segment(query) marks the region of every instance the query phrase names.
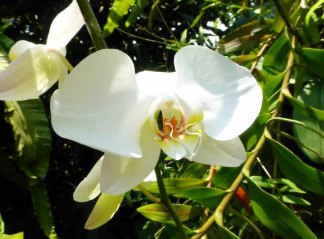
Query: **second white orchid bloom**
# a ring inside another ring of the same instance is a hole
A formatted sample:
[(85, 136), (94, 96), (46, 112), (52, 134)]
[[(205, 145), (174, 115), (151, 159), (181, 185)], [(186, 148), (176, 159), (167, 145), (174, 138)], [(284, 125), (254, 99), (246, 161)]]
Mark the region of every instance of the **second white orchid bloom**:
[(174, 61), (176, 72), (168, 73), (146, 71), (135, 74), (133, 63), (129, 57), (121, 51), (112, 49), (100, 50), (84, 59), (64, 80), (59, 88), (53, 95), (51, 101), (51, 110), (53, 129), (61, 136), (103, 151), (105, 155), (100, 169), (100, 191), (112, 195), (120, 195), (137, 185), (153, 170), (158, 160), (161, 148), (169, 157), (177, 160), (183, 158), (205, 164), (227, 166), (238, 166), (243, 163), (246, 158), (245, 150), (238, 136), (252, 124), (259, 112), (262, 102), (262, 92), (256, 81), (246, 68), (241, 67), (215, 52), (207, 48), (196, 46), (189, 46), (181, 49), (176, 55)]
[(21, 40), (15, 43), (12, 47), (9, 53), (9, 57), (12, 62), (2, 71), (0, 73), (0, 100), (25, 100), (35, 98), (47, 91), (58, 79), (63, 79), (67, 74), (68, 70), (64, 60), (65, 52), (65, 48), (68, 43), (80, 29), (85, 24), (76, 0), (74, 0), (71, 4), (56, 16), (52, 22), (48, 36), (46, 45), (40, 44), (35, 44), (29, 41)]

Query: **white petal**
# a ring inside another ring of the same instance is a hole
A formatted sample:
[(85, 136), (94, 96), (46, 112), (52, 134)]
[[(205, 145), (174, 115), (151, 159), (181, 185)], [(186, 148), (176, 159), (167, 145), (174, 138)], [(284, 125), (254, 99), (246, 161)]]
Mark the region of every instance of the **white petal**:
[(73, 197), (75, 201), (81, 202), (85, 202), (93, 199), (97, 197), (100, 193), (100, 176), (102, 164), (104, 156), (102, 156), (97, 162), (91, 170), (86, 178), (84, 178), (74, 191)]
[(88, 230), (94, 229), (104, 224), (110, 220), (115, 214), (118, 210), (123, 200), (124, 196), (124, 194), (118, 195), (110, 195), (103, 193), (102, 193), (99, 198), (88, 219), (85, 225), (85, 229), (90, 229)]
[(178, 76), (178, 86), (177, 91), (180, 96), (190, 96), (194, 99), (199, 100), (203, 106), (204, 112), (204, 118), (203, 123), (206, 133), (218, 140), (227, 140), (236, 137), (249, 127), (258, 115), (262, 102), (262, 92), (253, 76), (244, 68), (239, 66), (223, 56), (207, 48), (195, 46), (189, 46), (181, 49), (175, 56), (175, 65)]
[(162, 140), (158, 139), (156, 140), (165, 154), (171, 158), (177, 160), (179, 160), (187, 156), (187, 151), (183, 144), (175, 140), (170, 138), (171, 139)]
[(177, 81), (175, 72), (171, 73), (162, 72), (144, 71), (136, 74), (136, 78), (139, 94), (140, 97), (144, 97), (151, 96), (155, 97), (162, 94), (172, 94), (172, 93), (175, 89)]
[(35, 98), (47, 91), (58, 79), (62, 74), (62, 72), (66, 72), (66, 68), (55, 54), (47, 52), (43, 45), (38, 45), (29, 49), (20, 55), (4, 70), (0, 72), (0, 100), (25, 100)]
[(246, 153), (243, 145), (241, 141), (238, 137), (230, 140), (224, 141), (217, 141), (205, 134), (202, 134), (202, 140), (201, 145), (196, 155), (191, 159), (194, 161), (205, 164), (212, 165), (216, 165), (230, 167), (236, 167), (240, 165), (245, 161), (246, 157)]
[(47, 47), (55, 49), (60, 50), (66, 46), (70, 40), (71, 40), (84, 24), (84, 20), (76, 0), (73, 0), (71, 4), (56, 16), (53, 21), (50, 28), (47, 40)]
[(102, 167), (101, 175), (101, 191), (109, 194), (116, 195), (124, 193), (130, 190), (137, 185), (143, 181), (152, 171), (155, 167), (159, 157), (160, 149), (154, 140), (154, 133), (150, 127), (148, 122), (146, 122), (143, 127), (141, 131), (141, 145), (143, 153), (143, 158), (133, 158), (120, 156), (113, 154), (108, 154), (104, 159)]
[(11, 47), (11, 48), (9, 52), (9, 57), (11, 61), (15, 60), (15, 59), (27, 50), (32, 48), (36, 46), (34, 43), (28, 41), (22, 40), (18, 41)]
[(93, 53), (76, 66), (72, 72), (67, 76), (61, 84), (59, 89), (53, 94), (51, 101), (51, 106), (52, 124), (55, 131), (58, 135), (106, 152), (112, 152), (121, 155), (136, 157), (141, 157), (141, 150), (139, 144), (139, 135), (140, 129), (145, 120), (147, 112), (147, 107), (145, 102), (138, 102), (134, 68), (132, 61), (127, 55), (118, 50), (106, 49)]

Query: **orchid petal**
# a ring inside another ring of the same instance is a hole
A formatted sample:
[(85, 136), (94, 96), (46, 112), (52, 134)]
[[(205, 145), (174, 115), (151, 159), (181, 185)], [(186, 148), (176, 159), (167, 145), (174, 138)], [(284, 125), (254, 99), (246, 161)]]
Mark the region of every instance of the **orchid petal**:
[(102, 167), (101, 176), (101, 191), (109, 194), (116, 195), (124, 193), (130, 190), (136, 186), (140, 183), (151, 173), (155, 166), (158, 160), (160, 151), (159, 145), (155, 143), (154, 138), (154, 134), (150, 127), (149, 123), (146, 121), (141, 131), (141, 145), (143, 153), (143, 158), (134, 158), (121, 156), (114, 154), (109, 154), (105, 156)]
[(205, 164), (212, 165), (216, 165), (230, 167), (236, 167), (240, 165), (245, 161), (246, 157), (246, 153), (243, 145), (240, 139), (237, 137), (233, 139), (225, 141), (219, 141), (215, 140), (202, 132), (202, 141), (199, 149), (192, 159), (193, 161)]
[(179, 160), (187, 156), (187, 151), (186, 149), (181, 143), (174, 139), (169, 139), (167, 140), (156, 140), (165, 154), (172, 158), (176, 160)]
[(94, 229), (104, 224), (110, 220), (115, 214), (118, 210), (123, 200), (124, 196), (124, 194), (118, 195), (110, 195), (103, 193), (102, 193), (99, 198), (92, 211), (85, 225), (85, 229), (90, 229), (88, 230)]
[(53, 21), (51, 25), (47, 39), (47, 47), (55, 49), (60, 50), (65, 47), (68, 43), (76, 34), (84, 24), (84, 20), (76, 0), (73, 0), (71, 4), (56, 16)]
[(181, 49), (175, 56), (175, 65), (178, 76), (178, 82), (177, 93), (181, 96), (190, 96), (194, 99), (198, 100), (203, 104), (204, 114), (203, 125), (206, 133), (213, 138), (220, 140), (227, 140), (236, 137), (249, 127), (258, 115), (262, 102), (262, 92), (253, 76), (244, 68), (239, 66), (223, 56), (205, 47), (193, 46), (189, 46)]
[(35, 98), (42, 94), (49, 89), (66, 70), (66, 68), (57, 56), (46, 51), (45, 47), (42, 45), (36, 45), (35, 47), (27, 49), (2, 71), (0, 73), (0, 100), (25, 100)]
[(175, 72), (171, 73), (162, 72), (144, 71), (143, 71), (136, 74), (136, 82), (137, 80), (138, 92), (140, 98), (145, 97), (152, 96), (155, 98), (157, 95), (166, 94), (166, 93), (171, 94), (174, 90), (176, 86), (177, 81), (176, 80), (176, 74)]
[(8, 55), (9, 55), (9, 59), (12, 61), (14, 60), (23, 53), (27, 50), (32, 48), (36, 46), (37, 45), (33, 43), (28, 41), (22, 40), (20, 40), (16, 42), (11, 48)]
[[(152, 183), (157, 181), (155, 172), (154, 170), (143, 180), (144, 181), (139, 184), (145, 188), (148, 188)], [(138, 188), (138, 184), (136, 187), (132, 188), (132, 190), (137, 191), (142, 191)]]
[(86, 178), (83, 179), (74, 192), (73, 197), (75, 201), (81, 202), (85, 202), (93, 199), (97, 197), (100, 193), (100, 174), (103, 160), (104, 156), (102, 156), (97, 162), (91, 170)]
[(61, 136), (78, 142), (100, 150), (126, 156), (139, 157), (142, 155), (139, 143), (139, 136), (141, 127), (145, 120), (147, 113), (147, 103), (143, 102), (138, 102), (134, 68), (132, 61), (128, 56), (120, 51), (111, 49), (105, 49), (93, 53), (76, 66), (72, 72), (67, 76), (61, 84), (59, 89), (53, 95), (51, 101), (51, 106), (52, 124), (55, 132)]

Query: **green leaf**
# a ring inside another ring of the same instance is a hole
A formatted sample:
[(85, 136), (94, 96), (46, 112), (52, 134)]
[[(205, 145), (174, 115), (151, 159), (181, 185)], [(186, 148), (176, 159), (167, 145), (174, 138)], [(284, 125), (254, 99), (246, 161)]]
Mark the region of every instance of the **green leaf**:
[(105, 24), (103, 28), (103, 32), (104, 36), (107, 36), (111, 34), (119, 25), (120, 20), (126, 15), (128, 14), (128, 12), (132, 5), (134, 5), (135, 1), (136, 0), (115, 0), (111, 9), (108, 16), (107, 23)]
[(304, 222), (286, 206), (270, 194), (264, 191), (257, 186), (252, 180), (248, 179), (249, 193), (252, 208), (255, 214), (259, 219), (263, 225), (279, 235), (283, 238), (287, 238), (288, 239), (292, 238), (309, 239), (315, 239), (317, 238)]
[(34, 210), (37, 216), (38, 221), (41, 228), (48, 237), (52, 239), (57, 238), (54, 228), (54, 224), (51, 210), (50, 201), (47, 194), (47, 190), (45, 185), (42, 181), (37, 181), (35, 184), (31, 185), (31, 193)]
[(7, 110), (11, 115), (7, 117), (13, 127), (17, 144), (17, 148), (20, 158), (18, 161), (18, 165), (23, 172), (29, 177), (38, 177), (43, 178), (46, 176), (48, 168), (51, 149), (51, 134), (49, 128), (48, 122), (43, 105), (39, 99), (32, 100), (17, 102), (6, 102)]
[(251, 176), (250, 179), (251, 180), (258, 186), (262, 188), (275, 188), (276, 184), (276, 182), (272, 179), (267, 178), (260, 176)]
[(241, 167), (221, 167), (216, 173), (212, 181), (215, 186), (221, 189), (225, 189), (224, 190), (228, 189), (233, 182), (237, 176), (241, 171)]
[[(205, 180), (192, 178), (165, 178), (163, 180), (168, 194), (176, 195), (180, 195), (182, 191), (192, 188), (204, 185), (206, 182)], [(159, 193), (157, 182), (153, 182), (147, 189), (149, 191), (155, 193)]]
[(264, 74), (268, 73), (269, 74), (273, 75), (277, 75), (283, 72), (284, 72), (287, 62), (288, 57), (288, 53), (290, 49), (289, 44), (289, 42), (285, 34), (282, 34), (273, 44), (265, 55), (264, 57), (263, 66)]
[(283, 92), (282, 92), (291, 105), (297, 110), (300, 111), (298, 112), (314, 119), (321, 120), (323, 121), (324, 119), (324, 111), (308, 105), (301, 101), (291, 96), (289, 92), (286, 91), (288, 90), (283, 90)]
[(311, 205), (308, 201), (300, 197), (294, 195), (288, 194), (287, 195), (283, 195), (282, 197), (282, 201), (286, 203), (300, 205), (307, 206)]
[[(303, 145), (299, 145), (302, 151), (307, 155), (309, 159), (316, 163), (320, 164), (324, 164), (324, 120), (320, 120), (310, 117), (304, 113), (300, 112), (298, 109), (294, 109), (293, 116), (294, 119), (302, 122), (306, 125), (313, 130), (307, 128), (297, 124), (294, 124), (294, 131), (295, 135), (298, 139)], [(297, 99), (301, 101), (305, 104), (310, 105), (319, 109), (324, 109), (324, 97), (322, 97), (324, 94), (324, 81), (313, 81), (305, 86), (301, 94)], [(308, 147), (303, 147), (304, 144)]]
[[(165, 206), (161, 204), (148, 204), (137, 208), (137, 211), (143, 215), (145, 217), (151, 220), (162, 223), (166, 223), (173, 222), (173, 218), (172, 217)], [(186, 205), (178, 204), (172, 204), (173, 207), (180, 221), (183, 222), (195, 217), (199, 216), (202, 212), (202, 209), (198, 207)]]
[(322, 7), (321, 6), (324, 2), (323, 0), (320, 0), (310, 8), (310, 9), (307, 13), (304, 19), (304, 29), (307, 34), (306, 35), (312, 44), (316, 44), (320, 42), (320, 34), (318, 28), (316, 24), (316, 17), (315, 12), (318, 8)]
[(203, 164), (197, 163), (194, 162), (194, 163), (189, 164), (189, 165), (185, 170), (181, 176), (183, 178), (202, 178), (207, 172), (208, 166)]
[(301, 48), (301, 52), (303, 57), (303, 59), (305, 62), (306, 67), (314, 74), (322, 78), (324, 78), (324, 74), (323, 70), (324, 64), (323, 60), (324, 56), (324, 49), (310, 48)]
[(278, 142), (271, 139), (267, 138), (268, 141), (272, 147), (278, 159), (278, 165), (282, 172), (286, 177), (290, 179), (299, 186), (304, 189), (320, 195), (324, 195), (324, 173), (321, 171), (306, 164), (298, 157), (292, 152), (284, 146)]
[(131, 13), (125, 23), (125, 27), (129, 27), (133, 24), (143, 11), (144, 9), (150, 2), (149, 0), (137, 0), (135, 5)]
[(191, 199), (203, 205), (204, 206), (213, 208), (217, 206), (223, 198), (225, 196), (226, 192), (222, 190), (216, 188), (199, 187), (195, 188), (194, 188), (183, 191), (180, 196), (183, 197)]

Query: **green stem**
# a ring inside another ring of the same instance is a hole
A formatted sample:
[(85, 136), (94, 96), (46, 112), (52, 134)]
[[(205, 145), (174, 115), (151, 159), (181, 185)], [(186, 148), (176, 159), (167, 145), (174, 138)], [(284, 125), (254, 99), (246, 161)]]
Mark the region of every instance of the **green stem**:
[(105, 41), (102, 35), (101, 29), (96, 18), (94, 13), (88, 0), (77, 0), (80, 10), (84, 18), (86, 26), (96, 50), (104, 49), (107, 48), (106, 42)]
[(163, 161), (165, 157), (165, 154), (161, 151), (160, 155), (159, 160), (155, 168), (155, 172), (157, 180), (158, 187), (159, 189), (160, 195), (162, 202), (166, 207), (173, 219), (178, 229), (182, 239), (188, 239), (188, 237), (185, 232), (183, 226), (178, 217), (173, 207), (169, 198), (166, 190), (161, 172), (161, 166), (163, 165)]

